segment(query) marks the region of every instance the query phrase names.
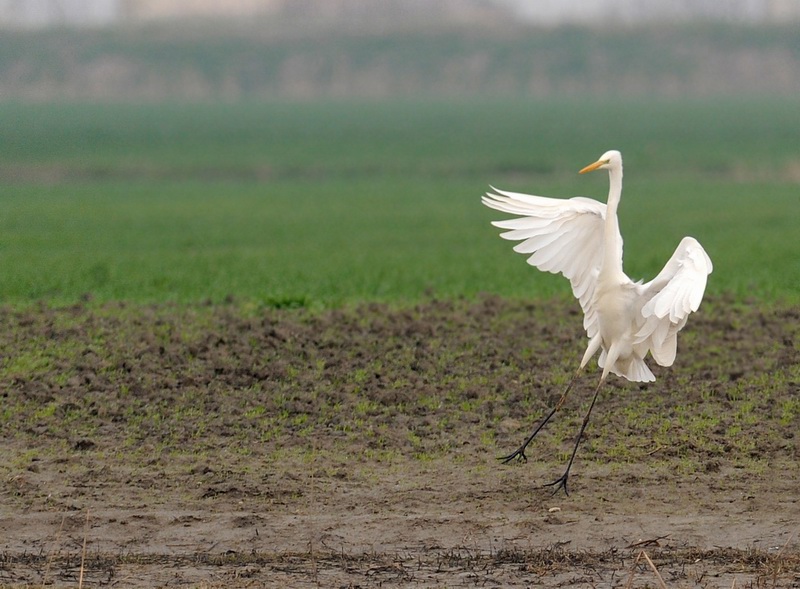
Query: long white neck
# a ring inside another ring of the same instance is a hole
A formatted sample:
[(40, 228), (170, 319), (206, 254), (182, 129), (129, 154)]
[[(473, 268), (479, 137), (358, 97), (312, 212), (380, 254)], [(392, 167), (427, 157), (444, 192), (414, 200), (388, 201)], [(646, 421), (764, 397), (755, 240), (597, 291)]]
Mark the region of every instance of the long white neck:
[(617, 215), (617, 211), (621, 196), (622, 188), (622, 167), (609, 169), (609, 180), (610, 184), (605, 221), (603, 266), (600, 272), (613, 276), (620, 275), (624, 276), (622, 264), (622, 242)]

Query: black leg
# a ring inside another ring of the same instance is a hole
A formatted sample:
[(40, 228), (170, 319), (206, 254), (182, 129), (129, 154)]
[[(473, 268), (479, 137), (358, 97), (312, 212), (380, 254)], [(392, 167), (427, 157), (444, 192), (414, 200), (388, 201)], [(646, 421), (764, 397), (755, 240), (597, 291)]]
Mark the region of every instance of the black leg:
[(504, 464), (508, 464), (512, 459), (519, 458), (522, 462), (527, 462), (527, 458), (525, 454), (525, 450), (530, 443), (557, 411), (561, 408), (577, 377), (581, 371), (580, 366), (570, 380), (566, 389), (557, 403), (547, 416), (539, 423), (532, 433), (517, 450), (508, 455), (497, 458)]
[(569, 473), (585, 429), (589, 421), (591, 413), (597, 399), (599, 392), (604, 380), (602, 377), (596, 389), (588, 411), (583, 421), (570, 458), (564, 474), (556, 480), (544, 486), (553, 486), (553, 496), (557, 493), (559, 489), (563, 489), (566, 495), (569, 496), (567, 484)]

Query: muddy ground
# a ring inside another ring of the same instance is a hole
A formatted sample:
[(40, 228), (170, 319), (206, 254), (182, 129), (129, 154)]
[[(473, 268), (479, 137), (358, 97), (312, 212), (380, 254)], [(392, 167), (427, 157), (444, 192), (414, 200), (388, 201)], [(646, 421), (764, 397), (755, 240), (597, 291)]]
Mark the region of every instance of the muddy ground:
[(658, 587), (689, 587), (800, 587), (800, 311), (793, 307), (711, 299), (690, 321), (679, 342), (678, 360), (671, 369), (654, 368), (658, 382), (641, 386), (613, 377), (601, 396), (573, 468), (568, 497), (541, 487), (561, 474), (598, 376), (595, 366), (583, 376), (560, 413), (528, 450), (529, 462), (501, 465), (496, 457), (517, 447), (543, 412), (555, 402), (584, 349), (581, 319), (572, 301), (522, 302), (486, 297), (476, 301), (430, 301), (410, 308), (373, 304), (330, 311), (264, 308), (236, 303), (188, 307), (111, 304), (61, 308), (0, 309), (0, 420), (3, 430), (0, 467), (0, 585), (267, 587)]

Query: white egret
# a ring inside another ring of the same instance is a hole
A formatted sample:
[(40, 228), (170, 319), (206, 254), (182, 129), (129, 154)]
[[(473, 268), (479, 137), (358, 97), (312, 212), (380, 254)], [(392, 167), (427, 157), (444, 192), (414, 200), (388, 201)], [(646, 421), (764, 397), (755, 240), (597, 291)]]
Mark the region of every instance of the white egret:
[(517, 450), (501, 459), (505, 464), (516, 457), (526, 462), (525, 448), (563, 404), (575, 380), (594, 354), (600, 350), (598, 364), (602, 372), (587, 413), (583, 421), (564, 474), (550, 484), (556, 493), (561, 487), (568, 496), (567, 482), (571, 466), (601, 387), (610, 372), (634, 382), (650, 382), (656, 379), (644, 360), (649, 352), (658, 365), (671, 366), (676, 356), (677, 334), (685, 325), (689, 314), (699, 308), (713, 263), (698, 241), (691, 237), (685, 237), (660, 273), (648, 283), (634, 282), (623, 272), (622, 253), (623, 244), (617, 217), (622, 188), (622, 158), (620, 152), (612, 150), (603, 154), (598, 161), (580, 170), (581, 174), (597, 170), (608, 170), (610, 185), (607, 204), (581, 196), (564, 200), (496, 190), (482, 197), (483, 205), (521, 217), (492, 223), (496, 226), (508, 230), (500, 235), (505, 239), (522, 241), (513, 248), (517, 252), (530, 255), (528, 263), (544, 271), (563, 274), (568, 279), (584, 313), (584, 325), (589, 341), (580, 364), (558, 402)]

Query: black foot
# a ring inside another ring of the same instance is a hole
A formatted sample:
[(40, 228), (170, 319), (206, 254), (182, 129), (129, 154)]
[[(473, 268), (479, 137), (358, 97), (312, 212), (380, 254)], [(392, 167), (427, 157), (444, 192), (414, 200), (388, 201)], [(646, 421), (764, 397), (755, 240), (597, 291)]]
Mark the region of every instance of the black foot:
[(525, 447), (523, 446), (518, 449), (512, 453), (508, 455), (497, 458), (504, 464), (507, 464), (516, 458), (521, 462), (527, 463), (527, 458), (524, 451)]
[(558, 489), (563, 489), (566, 496), (570, 496), (567, 487), (568, 476), (569, 472), (565, 472), (563, 475), (556, 480), (550, 483), (543, 485), (545, 487), (554, 487), (552, 495), (554, 495), (560, 490)]

